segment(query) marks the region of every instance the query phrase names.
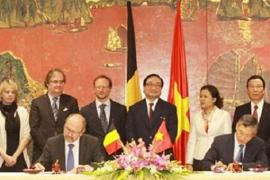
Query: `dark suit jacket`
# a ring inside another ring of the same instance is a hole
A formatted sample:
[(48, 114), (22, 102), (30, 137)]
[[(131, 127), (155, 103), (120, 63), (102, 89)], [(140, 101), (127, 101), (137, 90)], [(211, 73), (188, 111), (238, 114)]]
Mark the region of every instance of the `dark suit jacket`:
[[(107, 132), (114, 127), (115, 127), (118, 132), (123, 143), (127, 142), (126, 141), (125, 125), (126, 119), (126, 107), (114, 101), (110, 100), (111, 104), (110, 116), (108, 129), (105, 133), (102, 127), (100, 119), (99, 119), (95, 101), (92, 102), (81, 109), (81, 113), (86, 119), (87, 124), (86, 129), (86, 134), (89, 134), (96, 137), (100, 139), (102, 142)], [(106, 159), (112, 159), (113, 154), (112, 156), (106, 155)]]
[[(65, 142), (63, 134), (57, 136), (49, 138), (43, 150), (42, 154), (38, 160), (37, 162), (41, 163), (46, 169), (46, 171), (51, 171), (52, 165), (56, 160), (58, 160), (62, 170), (66, 171)], [(90, 165), (94, 162), (99, 162), (104, 160), (104, 158), (101, 152), (100, 147), (100, 143), (97, 138), (87, 135), (83, 135), (80, 137), (79, 144), (79, 164), (82, 165), (86, 165), (86, 164)]]
[(143, 139), (147, 146), (152, 143), (153, 138), (158, 130), (161, 124), (163, 116), (166, 120), (166, 126), (172, 141), (173, 142), (175, 141), (177, 130), (177, 120), (176, 107), (173, 105), (161, 99), (158, 100), (154, 110), (153, 117), (150, 122), (148, 115), (146, 101), (145, 99), (138, 102), (132, 106), (130, 108), (127, 116), (126, 129), (127, 140), (131, 141), (132, 139), (137, 140), (141, 137)]
[[(270, 104), (266, 102), (264, 102), (264, 103), (261, 116), (259, 122), (257, 134), (257, 136), (265, 140), (266, 144), (266, 155), (267, 153), (269, 164), (270, 162)], [(234, 133), (235, 131), (236, 124), (241, 116), (245, 114), (251, 114), (251, 102), (247, 103), (237, 107), (236, 108), (233, 120), (232, 129)]]
[(30, 121), (31, 134), (33, 139), (34, 144), (33, 154), (33, 158), (32, 162), (35, 162), (39, 157), (48, 138), (59, 134), (63, 133), (63, 128), (65, 120), (69, 114), (73, 113), (77, 113), (79, 110), (77, 101), (74, 97), (64, 94), (63, 93), (60, 97), (59, 110), (58, 114), (58, 118), (59, 119), (55, 120), (52, 109), (48, 94), (46, 94), (37, 98), (32, 101), (30, 113), (30, 117), (29, 121)]
[[(202, 169), (206, 171), (210, 170), (212, 165), (214, 165), (216, 161), (220, 161), (227, 165), (233, 162), (234, 150), (234, 134), (229, 134), (225, 135), (217, 136), (211, 146), (211, 147), (206, 154), (202, 162)], [(244, 170), (248, 170), (248, 168), (255, 167), (259, 164), (263, 166), (268, 166), (268, 162), (267, 157), (265, 151), (265, 144), (263, 140), (261, 138), (255, 137), (246, 144), (246, 145), (243, 162), (242, 161)]]
[[(257, 136), (261, 138), (266, 141), (269, 139), (270, 135), (270, 104), (266, 102), (264, 102), (264, 103), (261, 116), (259, 122), (257, 134)], [(232, 131), (235, 132), (235, 130), (236, 124), (242, 115), (247, 114), (251, 114), (251, 103), (247, 103), (237, 107), (236, 108), (234, 115), (232, 127)]]

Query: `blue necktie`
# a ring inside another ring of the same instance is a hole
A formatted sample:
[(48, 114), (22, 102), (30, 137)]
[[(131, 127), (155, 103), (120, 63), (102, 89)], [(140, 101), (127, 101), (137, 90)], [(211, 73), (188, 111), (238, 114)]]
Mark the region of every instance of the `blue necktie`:
[(238, 162), (242, 162), (243, 160), (244, 152), (243, 151), (244, 145), (240, 144), (242, 145), (239, 145), (239, 151), (236, 157), (236, 161)]
[(74, 159), (73, 150), (72, 150), (74, 146), (74, 144), (68, 144), (69, 149), (68, 153), (67, 162), (67, 166), (66, 171), (69, 171), (73, 169), (74, 167)]

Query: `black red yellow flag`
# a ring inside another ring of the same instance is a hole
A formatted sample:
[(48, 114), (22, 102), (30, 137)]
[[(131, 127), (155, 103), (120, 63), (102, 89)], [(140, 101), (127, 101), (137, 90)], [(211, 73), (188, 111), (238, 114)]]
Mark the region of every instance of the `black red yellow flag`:
[(140, 100), (141, 100), (141, 94), (139, 82), (139, 77), (137, 67), (136, 48), (135, 34), (133, 20), (132, 10), (130, 1), (128, 1), (127, 4), (128, 23), (127, 30), (127, 42), (128, 46), (127, 51), (127, 75), (126, 94), (126, 104), (127, 108), (128, 108), (135, 103)]

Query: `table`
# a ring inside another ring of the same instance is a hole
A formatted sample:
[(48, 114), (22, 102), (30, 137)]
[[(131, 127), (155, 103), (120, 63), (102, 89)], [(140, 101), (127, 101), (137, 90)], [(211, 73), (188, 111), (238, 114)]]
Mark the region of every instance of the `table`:
[[(227, 172), (225, 173), (201, 172), (196, 173), (185, 176), (183, 176), (183, 180), (269, 180), (270, 178), (270, 171), (265, 171), (267, 172), (257, 173), (252, 172), (234, 173)], [(0, 180), (52, 180), (94, 180), (97, 178), (93, 177), (79, 174), (67, 174), (53, 175), (50, 173), (33, 174), (19, 173), (0, 173)]]
[(270, 171), (267, 171), (259, 173), (253, 172), (249, 172), (235, 173), (229, 172), (223, 173), (205, 172), (199, 172), (188, 175), (183, 177), (184, 180), (270, 180)]
[(33, 174), (29, 174), (21, 172), (19, 173), (0, 173), (0, 180), (94, 180), (97, 178), (79, 174), (55, 174), (47, 173)]

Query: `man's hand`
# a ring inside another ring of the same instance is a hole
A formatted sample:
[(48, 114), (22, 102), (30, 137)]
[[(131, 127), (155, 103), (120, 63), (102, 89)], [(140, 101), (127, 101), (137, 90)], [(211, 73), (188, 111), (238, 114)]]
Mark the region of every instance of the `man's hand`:
[(228, 164), (227, 171), (233, 171), (233, 163), (229, 163), (231, 164)]
[(4, 161), (5, 159), (5, 164), (7, 167), (11, 167), (15, 165), (17, 161), (17, 157), (15, 156), (6, 155)]
[(187, 170), (192, 171), (193, 171), (193, 167), (192, 164), (186, 164), (185, 167)]
[(84, 171), (92, 171), (93, 169), (94, 168), (89, 165), (78, 165), (78, 166), (74, 168), (70, 171), (67, 173), (72, 173), (76, 174), (80, 173)]
[(39, 163), (37, 163), (33, 165), (32, 168), (35, 169), (43, 171), (45, 171), (45, 167), (41, 164)]
[(214, 164), (216, 165), (211, 166), (211, 170), (214, 171), (218, 170), (215, 168), (217, 168), (221, 169), (222, 167), (223, 171), (228, 167), (220, 161), (219, 161)]

